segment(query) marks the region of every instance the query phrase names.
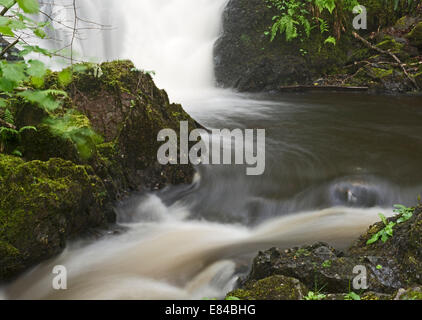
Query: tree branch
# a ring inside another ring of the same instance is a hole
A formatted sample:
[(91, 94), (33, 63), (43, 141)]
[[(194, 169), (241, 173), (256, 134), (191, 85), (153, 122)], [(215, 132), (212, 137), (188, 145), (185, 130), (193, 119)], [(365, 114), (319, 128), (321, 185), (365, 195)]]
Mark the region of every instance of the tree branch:
[(354, 37), (362, 42), (368, 47), (382, 54), (388, 55), (392, 57), (398, 64), (401, 68), (406, 76), (417, 90), (421, 90), (420, 89), (414, 78), (410, 76), (405, 67), (405, 66), (395, 54), (389, 51), (387, 51), (380, 49), (380, 48), (373, 45), (368, 41), (359, 35), (355, 32), (352, 32), (352, 33)]

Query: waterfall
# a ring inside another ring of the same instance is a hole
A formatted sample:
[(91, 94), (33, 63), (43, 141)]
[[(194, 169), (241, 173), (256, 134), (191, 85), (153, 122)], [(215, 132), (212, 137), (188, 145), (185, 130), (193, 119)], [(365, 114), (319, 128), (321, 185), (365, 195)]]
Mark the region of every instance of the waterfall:
[[(111, 0), (77, 0), (77, 15), (81, 19), (78, 23), (80, 30), (74, 46), (77, 56), (84, 60), (105, 61), (115, 59), (131, 59), (138, 68), (147, 71), (151, 71), (155, 74), (154, 79), (160, 87), (169, 91), (171, 97), (181, 97), (180, 91), (193, 91), (211, 89), (214, 85), (213, 46), (220, 33), (222, 12), (228, 0), (127, 0), (119, 2)], [(44, 11), (69, 24), (75, 19), (71, 0), (54, 0), (42, 7)], [(50, 33), (50, 46), (57, 49), (66, 46), (70, 41), (72, 33), (69, 29), (56, 24), (56, 31)], [(105, 26), (105, 30), (83, 21), (90, 21)]]

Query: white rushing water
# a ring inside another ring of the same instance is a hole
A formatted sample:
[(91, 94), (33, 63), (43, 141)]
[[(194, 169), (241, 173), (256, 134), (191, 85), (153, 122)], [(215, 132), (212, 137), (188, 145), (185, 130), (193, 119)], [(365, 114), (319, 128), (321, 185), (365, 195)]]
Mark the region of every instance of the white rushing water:
[[(58, 257), (51, 261), (45, 262), (23, 276), (5, 290), (5, 297), (12, 299), (196, 299), (222, 297), (232, 288), (237, 278), (235, 264), (237, 257), (253, 254), (259, 250), (276, 245), (282, 248), (319, 241), (335, 242), (339, 247), (345, 246), (356, 237), (370, 224), (377, 220), (378, 208), (368, 209), (334, 208), (318, 211), (298, 213), (288, 216), (272, 219), (254, 228), (249, 228), (239, 225), (186, 220), (190, 210), (177, 203), (168, 208), (156, 195), (151, 195), (139, 201), (138, 209), (131, 211), (130, 219), (125, 218), (128, 231), (118, 236), (110, 236), (91, 244), (75, 243), (69, 247)], [(53, 268), (57, 265), (66, 266), (68, 273), (68, 289), (63, 291), (52, 290)]]
[[(227, 0), (126, 0), (118, 2), (114, 0), (77, 0), (78, 16), (83, 20), (102, 24), (102, 28), (96, 25), (79, 22), (81, 30), (74, 47), (77, 56), (98, 61), (105, 61), (119, 58), (132, 60), (136, 66), (146, 71), (151, 71), (155, 73), (154, 79), (159, 87), (165, 88), (169, 92), (171, 99), (183, 99), (189, 93), (200, 91), (209, 90), (214, 87), (213, 46), (220, 33), (221, 25), (221, 17)], [(68, 25), (72, 25), (74, 14), (71, 4), (72, 0), (53, 0), (48, 4), (44, 5), (43, 10), (63, 21)], [(72, 36), (71, 32), (60, 25), (56, 25), (58, 31), (50, 35), (54, 40), (51, 44), (55, 48), (62, 48), (69, 44)]]

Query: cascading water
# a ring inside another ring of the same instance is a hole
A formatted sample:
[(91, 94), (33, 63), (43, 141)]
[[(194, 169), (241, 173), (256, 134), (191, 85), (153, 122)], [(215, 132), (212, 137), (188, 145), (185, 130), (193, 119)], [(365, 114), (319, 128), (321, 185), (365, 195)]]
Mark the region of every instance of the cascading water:
[[(219, 37), (221, 16), (227, 0), (126, 0), (118, 3), (112, 0), (77, 1), (77, 14), (82, 20), (77, 24), (81, 29), (75, 42), (74, 50), (76, 54), (85, 58), (89, 57), (101, 61), (122, 58), (130, 59), (138, 66), (144, 70), (154, 72), (157, 84), (169, 91), (171, 97), (175, 99), (184, 97), (184, 93), (213, 88), (214, 82), (213, 51), (214, 42)], [(72, 0), (54, 0), (50, 3), (44, 5), (43, 10), (72, 26), (74, 15), (72, 4)], [(60, 25), (55, 25), (57, 30), (49, 36), (54, 40), (49, 44), (58, 49), (68, 45), (72, 37), (72, 32)], [(83, 21), (93, 22), (97, 24), (88, 23)]]
[[(118, 58), (131, 58), (139, 68), (155, 71), (158, 84), (168, 90), (172, 99), (181, 102), (190, 113), (208, 127), (225, 128), (265, 128), (267, 132), (266, 172), (263, 176), (247, 177), (243, 166), (202, 165), (198, 169), (198, 178), (192, 186), (173, 187), (157, 193), (134, 198), (118, 210), (118, 221), (124, 230), (118, 235), (109, 235), (97, 241), (84, 241), (71, 244), (60, 256), (41, 264), (4, 289), (3, 297), (13, 299), (35, 298), (40, 299), (198, 299), (224, 296), (233, 286), (237, 277), (258, 250), (276, 246), (284, 248), (319, 241), (326, 241), (342, 249), (376, 220), (379, 212), (391, 214), (390, 206), (395, 203), (411, 204), (421, 190), (421, 143), (420, 120), (422, 113), (411, 98), (371, 97), (362, 98), (355, 95), (286, 96), (281, 98), (262, 98), (213, 89), (212, 46), (220, 30), (220, 19), (226, 0), (127, 0), (117, 3), (112, 0), (83, 0), (78, 5), (79, 14), (85, 19), (113, 25), (113, 30), (98, 38), (99, 30), (88, 31), (86, 40), (78, 40), (76, 49), (86, 56), (95, 56), (103, 60)], [(51, 288), (52, 270), (55, 265), (65, 265), (68, 271), (68, 291), (56, 291)], [(56, 37), (66, 42), (68, 35), (59, 32)], [(62, 15), (71, 19), (71, 11)]]

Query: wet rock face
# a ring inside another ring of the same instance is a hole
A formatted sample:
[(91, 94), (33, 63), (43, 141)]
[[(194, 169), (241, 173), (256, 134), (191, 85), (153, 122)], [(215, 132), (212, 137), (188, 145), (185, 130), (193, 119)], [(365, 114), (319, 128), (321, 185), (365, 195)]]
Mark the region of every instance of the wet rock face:
[(268, 36), (264, 35), (274, 14), (272, 10), (267, 8), (265, 1), (259, 0), (230, 0), (225, 10), (223, 20), (223, 33), (215, 46), (215, 67), (217, 83), (221, 86), (235, 88), (241, 91), (258, 91), (275, 89), (279, 84), (294, 81), (307, 82), (310, 78), (309, 71), (303, 58), (296, 54), (285, 55), (282, 60), (279, 53), (282, 48), (277, 41), (270, 43)]
[(230, 0), (225, 10), (223, 18), (223, 32), (220, 38), (216, 43), (214, 52), (215, 60), (215, 67), (217, 83), (221, 86), (235, 88), (241, 91), (276, 91), (280, 86), (296, 84), (310, 84), (322, 74), (331, 69), (343, 64), (347, 58), (347, 52), (350, 47), (350, 38), (345, 36), (336, 46), (328, 45), (321, 45), (324, 41), (320, 32), (313, 32), (310, 37), (302, 42), (298, 39), (288, 42), (284, 39), (284, 35), (279, 35), (271, 42), (269, 36), (264, 34), (272, 24), (272, 18), (278, 13), (273, 9), (269, 8), (266, 2), (261, 0)]
[[(414, 90), (413, 86), (399, 67), (386, 64), (391, 58), (376, 51), (370, 50), (352, 36), (353, 27), (351, 26), (354, 16), (350, 13), (345, 13), (345, 28), (335, 46), (324, 43), (327, 34), (322, 35), (315, 27), (309, 38), (285, 40), (284, 35), (279, 35), (271, 42), (269, 36), (264, 34), (272, 26), (272, 18), (279, 13), (268, 7), (264, 0), (230, 0), (224, 12), (222, 35), (216, 43), (214, 52), (216, 80), (219, 86), (235, 88), (240, 91), (255, 91), (277, 92), (282, 86), (297, 85), (311, 85), (316, 83), (320, 86), (358, 86), (369, 87), (372, 92), (402, 93)], [(385, 32), (392, 35), (388, 41), (384, 39), (368, 39), (375, 45), (379, 44), (386, 50), (390, 50), (399, 56), (403, 63), (417, 63), (421, 47), (421, 23), (415, 25), (420, 19), (420, 12), (418, 17), (399, 18), (408, 13), (405, 9), (395, 10), (393, 6), (387, 6), (377, 0), (364, 0), (359, 2), (368, 8), (368, 31), (358, 31), (363, 36), (372, 32), (380, 36)], [(327, 21), (332, 21), (333, 17), (323, 12), (322, 17)]]

